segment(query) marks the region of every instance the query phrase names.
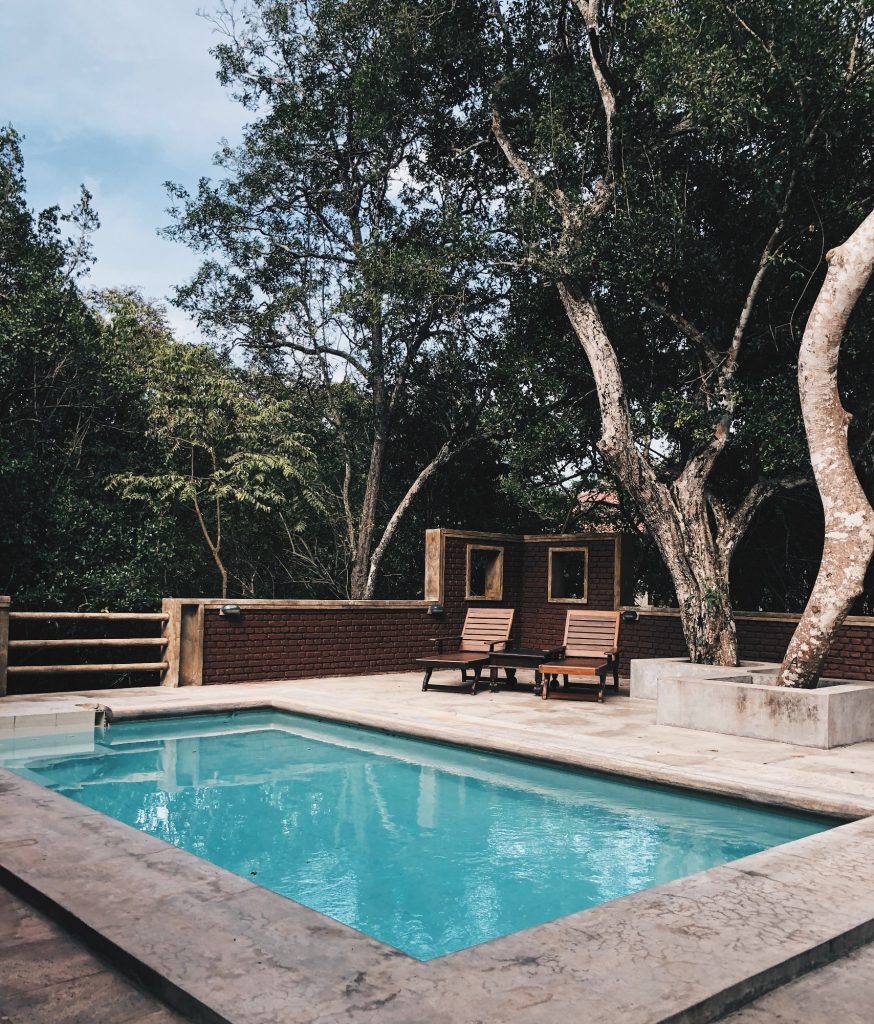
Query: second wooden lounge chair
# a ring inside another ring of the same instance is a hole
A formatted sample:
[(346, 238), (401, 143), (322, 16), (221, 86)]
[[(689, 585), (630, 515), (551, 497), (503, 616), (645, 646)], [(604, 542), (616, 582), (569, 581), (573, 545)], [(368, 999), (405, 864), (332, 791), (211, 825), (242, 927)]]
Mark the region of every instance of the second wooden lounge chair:
[[(543, 677), (542, 699), (557, 698), (571, 699), (594, 695), (598, 702), (603, 702), (607, 674), (612, 673), (614, 689), (618, 691), (618, 639), (620, 612), (570, 610), (567, 614), (564, 642), (560, 658), (550, 660), (540, 665), (539, 670)], [(563, 676), (564, 688), (558, 689), (558, 675)], [(592, 682), (583, 682), (587, 677)]]
[[(417, 659), (417, 663), (425, 668), (422, 690), (427, 691), (434, 668), (455, 668), (461, 671), (462, 685), (466, 685), (468, 669), (473, 671), (470, 693), (475, 695), (483, 668), (488, 664), (491, 652), (506, 649), (515, 610), (504, 608), (470, 608), (467, 613), (461, 635), (431, 638), (436, 645), (435, 654)], [(458, 648), (454, 651), (445, 651), (443, 646), (458, 641)]]

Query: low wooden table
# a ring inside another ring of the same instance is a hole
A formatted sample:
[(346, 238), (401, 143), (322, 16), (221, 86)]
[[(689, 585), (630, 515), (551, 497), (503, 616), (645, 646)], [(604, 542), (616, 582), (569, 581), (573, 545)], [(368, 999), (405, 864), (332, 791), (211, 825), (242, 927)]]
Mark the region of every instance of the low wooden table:
[[(519, 648), (492, 653), (489, 657), (490, 680), (489, 687), (492, 692), (496, 692), (499, 688), (499, 681), (505, 685), (514, 687), (527, 684), (520, 684), (516, 679), (516, 670), (521, 669), (530, 669), (534, 671), (535, 679), (533, 686), (533, 694), (541, 693), (542, 678), (537, 666), (555, 655), (561, 648), (549, 649)], [(503, 668), (506, 676), (500, 681), (498, 677), (498, 668)]]

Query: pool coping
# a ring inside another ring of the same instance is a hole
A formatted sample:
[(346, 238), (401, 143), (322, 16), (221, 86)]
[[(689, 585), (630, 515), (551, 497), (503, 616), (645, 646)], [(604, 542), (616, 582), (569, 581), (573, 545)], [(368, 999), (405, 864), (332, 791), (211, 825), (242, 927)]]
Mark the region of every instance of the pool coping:
[[(309, 909), (0, 768), (0, 881), (49, 913), (141, 983), (194, 1020), (235, 1024), (361, 1021), (473, 1024), (486, 1020), (565, 1024), (570, 1015), (625, 1024), (703, 1024), (874, 937), (874, 817), (865, 818), (758, 854), (424, 963)], [(289, 699), (245, 704), (300, 713)], [(453, 739), (454, 745), (486, 747)], [(444, 741), (430, 729), (426, 738)], [(215, 710), (229, 711), (227, 700)]]

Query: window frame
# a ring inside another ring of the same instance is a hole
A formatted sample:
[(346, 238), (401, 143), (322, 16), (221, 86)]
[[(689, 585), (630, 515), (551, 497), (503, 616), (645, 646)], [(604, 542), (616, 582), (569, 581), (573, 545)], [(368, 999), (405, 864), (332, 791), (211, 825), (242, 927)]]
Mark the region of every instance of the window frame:
[[(505, 550), (503, 546), (469, 543), (466, 547), (465, 601), (494, 601), (499, 602), (503, 600), (503, 580), (504, 554)], [(495, 553), (495, 564), (491, 573), (487, 574), (486, 589), (486, 594), (476, 595), (471, 592), (471, 557), (473, 551), (486, 551)], [(489, 593), (489, 578), (493, 573), (496, 578), (497, 582), (495, 587), (493, 578), (493, 589)]]
[[(560, 546), (562, 547), (548, 547), (548, 564), (547, 597), (548, 603), (571, 604), (583, 605), (588, 603), (589, 561), (589, 546)], [(553, 597), (553, 554), (571, 554), (583, 554), (583, 597)]]

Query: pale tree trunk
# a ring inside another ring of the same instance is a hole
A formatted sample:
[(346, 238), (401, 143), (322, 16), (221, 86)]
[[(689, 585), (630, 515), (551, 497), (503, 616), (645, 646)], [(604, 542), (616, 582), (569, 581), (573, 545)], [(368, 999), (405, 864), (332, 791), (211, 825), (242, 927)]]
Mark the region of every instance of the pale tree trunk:
[[(734, 412), (733, 384), (745, 336), (773, 257), (778, 248), (798, 179), (797, 171), (790, 176), (774, 228), (766, 242), (727, 349), (716, 348), (708, 334), (680, 315), (647, 300), (670, 319), (708, 361), (714, 386), (701, 396), (717, 420), (710, 441), (690, 457), (678, 478), (669, 482), (659, 479), (648, 459), (637, 448), (619, 363), (592, 298), (581, 293), (568, 274), (557, 282), (563, 305), (587, 357), (595, 379), (602, 420), (600, 450), (619, 483), (634, 500), (672, 576), (679, 604), (685, 638), (693, 661), (731, 666), (737, 664), (737, 639), (729, 592), (729, 571), (732, 554), (764, 499), (785, 485), (797, 486), (800, 481), (759, 481), (732, 514), (708, 490), (709, 477), (728, 440)], [(601, 177), (592, 183), (590, 200), (574, 203), (562, 188), (547, 183), (515, 148), (504, 130), (496, 104), (492, 109), (492, 133), (511, 167), (539, 198), (549, 203), (560, 226), (559, 259), (565, 256), (574, 240), (585, 236), (614, 199), (616, 177), (613, 165), (621, 160), (613, 134), (619, 99), (599, 36), (604, 4), (597, 0), (574, 0), (586, 27), (591, 65), (605, 119), (605, 165)], [(804, 139), (804, 148), (813, 147), (824, 113)]]
[(443, 444), (437, 454), (427, 466), (423, 468), (410, 486), (389, 520), (381, 537), (371, 556), (364, 597), (369, 600), (375, 592), (376, 582), (382, 560), (401, 522), (409, 510), (414, 500), (426, 483), (442, 466), (457, 454), (461, 446), (453, 450), (449, 439)]
[[(195, 475), (195, 449), (192, 444), (190, 455), (190, 475), (193, 505), (201, 531), (220, 576), (221, 580), (221, 599), (226, 599), (228, 595), (228, 573), (221, 556), (222, 536), (222, 522), (221, 503), (218, 497), (214, 497), (216, 527), (215, 532), (215, 539), (213, 539), (202, 511), (196, 488)], [(215, 453), (210, 451), (214, 477), (218, 473)]]
[(851, 417), (843, 408), (837, 382), (838, 359), (846, 323), (874, 268), (874, 215), (872, 211), (845, 243), (827, 253), (828, 272), (810, 315), (801, 344), (798, 371), (800, 397), (813, 470), (822, 501), (825, 521), (824, 549), (818, 575), (806, 607), (791, 640), (778, 676), (777, 685), (807, 688), (816, 687), (832, 643), (854, 600), (862, 593), (865, 574), (874, 551), (874, 511), (863, 490), (849, 454), (847, 433)]

